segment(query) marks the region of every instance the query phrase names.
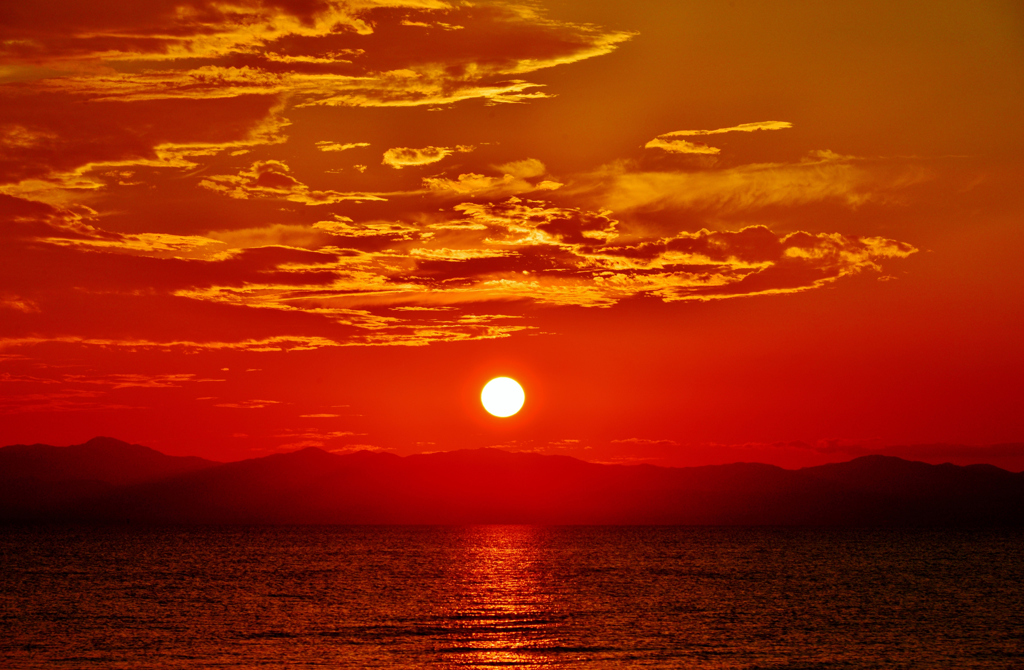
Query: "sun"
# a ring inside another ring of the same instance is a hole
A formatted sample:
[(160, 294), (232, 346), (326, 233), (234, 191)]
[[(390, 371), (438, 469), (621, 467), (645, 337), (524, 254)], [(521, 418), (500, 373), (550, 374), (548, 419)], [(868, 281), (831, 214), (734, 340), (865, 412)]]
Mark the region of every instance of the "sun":
[(521, 385), (513, 379), (508, 377), (498, 377), (489, 381), (484, 387), (481, 393), (481, 401), (485, 409), (491, 414), (498, 417), (508, 417), (517, 413), (522, 407), (525, 401), (525, 394)]

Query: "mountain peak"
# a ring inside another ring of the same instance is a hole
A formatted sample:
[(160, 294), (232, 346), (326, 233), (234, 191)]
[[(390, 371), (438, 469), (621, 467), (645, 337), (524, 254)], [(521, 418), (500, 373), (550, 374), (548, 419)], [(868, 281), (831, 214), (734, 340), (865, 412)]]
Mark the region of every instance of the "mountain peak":
[(887, 456), (869, 456), (845, 462), (794, 470), (754, 463), (682, 468), (601, 465), (566, 457), (488, 448), (407, 456), (368, 450), (336, 455), (316, 446), (225, 464), (194, 458), (172, 457), (146, 447), (107, 437), (98, 437), (70, 448), (39, 445), (0, 448), (0, 519), (69, 519), (215, 523), (466, 523), (832, 525), (973, 525), (1024, 525), (1024, 480), (1020, 475), (985, 466), (934, 465)]
[(202, 458), (169, 456), (151, 448), (105, 436), (97, 436), (84, 443), (62, 447), (40, 444), (6, 447), (0, 450), (0, 480), (32, 480), (53, 482), (96, 481), (116, 485), (131, 484), (154, 480), (207, 468), (218, 464)]
[(95, 436), (80, 446), (130, 446), (130, 443), (112, 437), (104, 436)]
[(82, 444), (72, 445), (67, 448), (74, 451), (81, 451), (102, 454), (109, 457), (123, 456), (129, 454), (144, 455), (150, 457), (169, 457), (154, 449), (107, 436), (97, 436)]

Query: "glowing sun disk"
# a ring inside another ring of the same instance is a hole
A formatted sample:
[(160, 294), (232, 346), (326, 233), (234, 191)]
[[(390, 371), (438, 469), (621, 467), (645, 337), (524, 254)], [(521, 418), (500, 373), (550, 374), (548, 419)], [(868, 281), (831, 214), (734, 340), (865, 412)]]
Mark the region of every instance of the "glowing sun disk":
[(499, 377), (491, 380), (485, 385), (481, 393), (481, 401), (485, 409), (491, 414), (498, 417), (507, 417), (515, 414), (521, 409), (525, 401), (525, 392), (519, 383), (508, 377)]

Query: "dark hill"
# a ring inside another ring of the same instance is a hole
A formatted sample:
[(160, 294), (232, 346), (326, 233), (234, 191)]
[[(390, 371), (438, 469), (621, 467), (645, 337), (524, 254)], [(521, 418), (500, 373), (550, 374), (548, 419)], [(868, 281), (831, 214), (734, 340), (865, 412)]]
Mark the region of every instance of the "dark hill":
[(110, 437), (96, 437), (83, 444), (61, 447), (40, 444), (30, 445), (13, 445), (0, 448), (0, 481), (25, 478), (32, 478), (47, 481), (95, 480), (115, 485), (134, 484), (212, 467), (220, 463), (196, 457), (172, 457), (145, 446), (130, 444)]
[[(333, 523), (346, 524), (453, 523), (841, 525), (1024, 525), (1024, 476), (989, 466), (930, 465), (891, 457), (867, 456), (845, 463), (795, 470), (748, 463), (692, 468), (602, 465), (565, 457), (480, 449), (401, 457), (364, 451), (340, 456), (316, 448), (218, 465), (200, 461), (192, 470), (158, 478), (67, 489), (67, 494), (39, 504), (0, 504), (0, 519), (167, 523)], [(141, 454), (141, 447), (111, 442), (111, 458)], [(0, 459), (0, 479), (11, 479), (3, 469)]]
[(28, 445), (13, 445), (0, 448), (0, 518), (62, 514), (68, 507), (124, 486), (143, 483), (194, 472), (220, 464), (197, 457), (173, 457), (144, 446), (131, 444), (108, 437), (96, 437), (83, 444), (61, 447), (40, 444)]

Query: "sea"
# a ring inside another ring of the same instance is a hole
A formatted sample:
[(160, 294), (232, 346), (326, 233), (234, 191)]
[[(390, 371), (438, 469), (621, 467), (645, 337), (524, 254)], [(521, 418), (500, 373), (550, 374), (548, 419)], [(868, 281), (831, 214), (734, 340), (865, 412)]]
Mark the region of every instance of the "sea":
[(525, 668), (811, 669), (816, 668), (1024, 668), (1024, 530), (478, 526), (284, 527), (0, 527), (0, 667), (10, 670), (44, 668)]

